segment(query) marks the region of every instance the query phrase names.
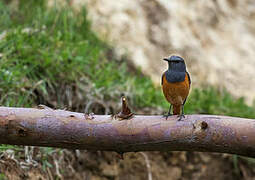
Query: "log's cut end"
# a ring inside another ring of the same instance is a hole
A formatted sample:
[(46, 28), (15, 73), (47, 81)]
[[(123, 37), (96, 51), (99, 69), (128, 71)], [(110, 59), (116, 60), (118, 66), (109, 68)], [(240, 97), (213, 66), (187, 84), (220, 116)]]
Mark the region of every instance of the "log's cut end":
[(255, 120), (225, 116), (203, 115), (186, 115), (182, 121), (178, 121), (178, 116), (170, 116), (167, 120), (161, 116), (151, 116), (133, 115), (127, 119), (123, 120), (107, 115), (100, 115), (86, 114), (60, 110), (55, 110), (48, 108), (37, 109), (29, 108), (14, 108), (0, 107), (0, 144), (30, 145), (35, 146), (47, 146), (65, 148), (95, 150), (101, 150), (121, 152), (154, 151), (203, 151), (238, 154), (246, 156), (255, 157)]

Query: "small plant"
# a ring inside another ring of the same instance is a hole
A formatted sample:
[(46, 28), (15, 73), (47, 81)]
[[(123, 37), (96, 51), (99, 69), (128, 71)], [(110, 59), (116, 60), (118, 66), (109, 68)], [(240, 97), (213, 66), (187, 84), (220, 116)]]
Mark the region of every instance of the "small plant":
[(46, 168), (51, 168), (54, 166), (51, 164), (51, 160), (49, 159), (52, 155), (52, 154), (56, 152), (57, 149), (56, 148), (46, 147), (42, 147), (41, 149), (40, 147), (41, 157), (42, 167), (45, 172), (48, 169)]
[(7, 179), (4, 173), (0, 173), (0, 180), (6, 180)]
[(9, 145), (1, 144), (0, 147), (0, 153), (5, 151), (9, 149), (16, 151), (23, 151), (23, 148), (18, 147), (20, 146)]

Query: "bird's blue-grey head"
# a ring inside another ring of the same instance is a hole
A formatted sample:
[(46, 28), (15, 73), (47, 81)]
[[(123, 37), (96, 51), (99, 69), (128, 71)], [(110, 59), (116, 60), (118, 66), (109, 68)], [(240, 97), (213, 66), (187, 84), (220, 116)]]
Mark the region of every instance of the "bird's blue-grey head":
[(184, 59), (179, 56), (172, 56), (168, 58), (164, 58), (165, 61), (168, 61), (168, 65), (169, 65), (168, 69), (165, 73), (166, 79), (167, 81), (173, 83), (177, 82), (181, 82), (185, 80), (186, 70), (186, 66), (184, 60)]
[(183, 58), (179, 56), (172, 56), (168, 58), (164, 58), (163, 60), (168, 61), (168, 66), (169, 64), (168, 68), (170, 71), (181, 72), (186, 72), (186, 66)]

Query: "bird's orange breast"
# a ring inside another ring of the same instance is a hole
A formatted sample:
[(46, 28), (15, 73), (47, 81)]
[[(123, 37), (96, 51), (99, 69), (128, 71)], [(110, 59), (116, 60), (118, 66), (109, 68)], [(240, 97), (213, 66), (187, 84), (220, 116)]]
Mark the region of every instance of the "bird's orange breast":
[(182, 105), (184, 101), (187, 97), (189, 93), (190, 86), (189, 79), (187, 74), (186, 72), (185, 79), (185, 80), (181, 82), (177, 82), (173, 83), (167, 81), (164, 73), (162, 80), (162, 88), (164, 95), (168, 102), (172, 104), (173, 105)]

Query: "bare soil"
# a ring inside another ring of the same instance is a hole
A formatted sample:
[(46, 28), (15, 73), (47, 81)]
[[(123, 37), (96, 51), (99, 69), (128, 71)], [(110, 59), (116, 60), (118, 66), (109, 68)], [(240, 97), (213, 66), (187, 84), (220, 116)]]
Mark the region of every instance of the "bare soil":
[(66, 150), (57, 149), (53, 154), (47, 156), (48, 163), (52, 165), (52, 167), (44, 166), (43, 160), (39, 158), (40, 150), (34, 147), (32, 159), (39, 163), (35, 165), (27, 163), (24, 159), (24, 157), (19, 157), (15, 158), (11, 157), (6, 153), (1, 155), (0, 166), (1, 173), (5, 174), (5, 179), (17, 180), (22, 179), (58, 179), (97, 180), (101, 179), (110, 180), (110, 179), (119, 180), (140, 180), (149, 179), (150, 174), (153, 180), (162, 180), (166, 179), (171, 180), (184, 179), (194, 179), (198, 180), (207, 179), (216, 179), (220, 180), (231, 179), (254, 179), (255, 171), (255, 167), (249, 164), (247, 160), (239, 159), (239, 160), (235, 169), (232, 155), (212, 153), (188, 152), (146, 152), (130, 153), (124, 154), (124, 159), (122, 160), (116, 152), (97, 152)]

